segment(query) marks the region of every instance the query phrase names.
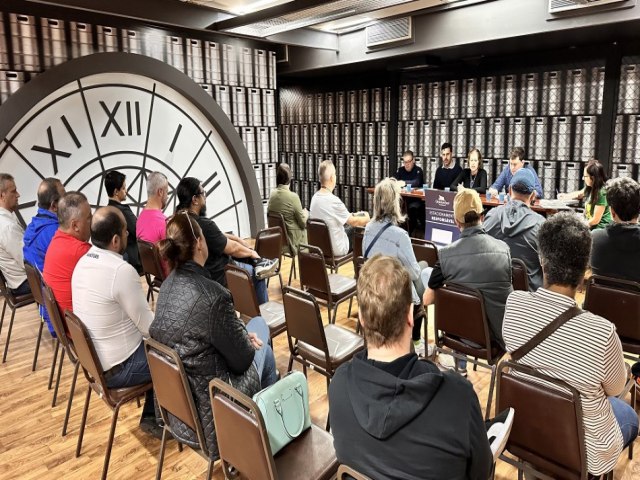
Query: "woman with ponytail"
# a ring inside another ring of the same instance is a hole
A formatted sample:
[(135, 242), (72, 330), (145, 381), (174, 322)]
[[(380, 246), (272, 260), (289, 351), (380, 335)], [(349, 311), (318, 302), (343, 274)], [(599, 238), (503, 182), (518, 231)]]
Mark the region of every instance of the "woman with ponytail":
[[(269, 330), (262, 317), (255, 317), (246, 326), (236, 316), (230, 292), (213, 280), (204, 266), (208, 256), (207, 243), (196, 220), (185, 212), (176, 214), (168, 221), (166, 238), (158, 243), (161, 254), (170, 266), (171, 272), (161, 286), (156, 308), (155, 318), (150, 328), (150, 334), (152, 338), (176, 350), (184, 365), (206, 439), (210, 459), (219, 459), (208, 385), (213, 378), (220, 378), (249, 396), (276, 382), (277, 373), (273, 351), (270, 345)], [(171, 417), (171, 428), (178, 441), (196, 446), (197, 440), (193, 431), (177, 418)]]

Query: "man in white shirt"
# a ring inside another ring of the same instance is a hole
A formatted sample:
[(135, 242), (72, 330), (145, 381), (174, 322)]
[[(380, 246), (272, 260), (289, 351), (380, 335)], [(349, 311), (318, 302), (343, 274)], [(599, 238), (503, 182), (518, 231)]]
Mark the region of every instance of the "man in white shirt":
[(23, 246), (24, 231), (15, 214), (18, 208), (18, 200), (20, 196), (17, 190), (14, 179), (10, 174), (0, 173), (0, 269), (5, 278), (8, 287), (14, 295), (24, 295), (30, 293), (30, 289), (24, 267)]
[(370, 220), (368, 212), (350, 213), (342, 201), (332, 193), (337, 183), (335, 166), (332, 161), (326, 160), (320, 163), (319, 174), (321, 189), (313, 195), (310, 207), (310, 218), (316, 218), (325, 221), (328, 227), (334, 255), (344, 255), (352, 251), (353, 228), (360, 226), (364, 227)]
[[(72, 289), (73, 311), (84, 323), (92, 339), (103, 369), (107, 385), (111, 388), (131, 386), (149, 382), (151, 378), (144, 350), (143, 336), (148, 336), (153, 314), (147, 302), (136, 270), (122, 258), (127, 246), (127, 225), (123, 214), (116, 207), (101, 207), (94, 213), (91, 224), (91, 237), (93, 245), (77, 264), (72, 275)], [(142, 430), (152, 434), (157, 433), (153, 402), (153, 394), (151, 390), (147, 394), (141, 421)]]

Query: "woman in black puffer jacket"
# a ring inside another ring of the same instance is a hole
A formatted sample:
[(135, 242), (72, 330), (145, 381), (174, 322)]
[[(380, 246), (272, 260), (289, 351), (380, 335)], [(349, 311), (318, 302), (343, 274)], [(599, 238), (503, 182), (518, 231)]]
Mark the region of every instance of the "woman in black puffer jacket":
[[(182, 361), (190, 384), (206, 440), (210, 458), (215, 460), (219, 457), (208, 387), (210, 381), (214, 378), (220, 378), (249, 396), (276, 381), (277, 373), (267, 325), (261, 317), (254, 318), (246, 326), (236, 316), (230, 292), (212, 279), (203, 266), (208, 256), (207, 245), (198, 223), (186, 214), (176, 214), (167, 223), (167, 237), (159, 243), (160, 252), (168, 261), (172, 271), (160, 288), (154, 321), (149, 329), (152, 338), (176, 350)], [(175, 417), (170, 417), (171, 427), (178, 440), (197, 447), (196, 433)]]

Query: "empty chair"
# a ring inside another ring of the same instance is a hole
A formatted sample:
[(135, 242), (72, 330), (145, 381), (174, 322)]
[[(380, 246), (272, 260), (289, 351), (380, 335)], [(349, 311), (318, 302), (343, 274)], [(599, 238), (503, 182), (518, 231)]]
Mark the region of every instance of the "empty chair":
[[(434, 315), (434, 327), (436, 334), (436, 344), (439, 351), (443, 351), (441, 347), (446, 347), (454, 351), (454, 356), (467, 355), (476, 358), (468, 360), (477, 365), (491, 369), (491, 379), (486, 409), (485, 418), (489, 418), (491, 408), (496, 372), (496, 365), (505, 353), (505, 349), (491, 340), (489, 325), (482, 295), (477, 289), (472, 289), (455, 283), (451, 283), (435, 290)], [(484, 359), (486, 363), (478, 362), (478, 359)]]
[(253, 281), (249, 272), (239, 267), (232, 264), (225, 265), (225, 275), (227, 283), (227, 287), (231, 293), (233, 299), (234, 307), (247, 320), (257, 316), (262, 316), (269, 327), (270, 335), (272, 338), (283, 332), (286, 328), (283, 304), (271, 300), (258, 306), (258, 302)]
[(146, 355), (154, 387), (154, 392), (164, 425), (156, 475), (157, 480), (161, 478), (167, 436), (167, 432), (173, 436), (170, 415), (178, 418), (186, 425), (196, 433), (197, 446), (191, 447), (208, 460), (208, 468), (207, 479), (211, 478), (213, 470), (213, 462), (209, 456), (205, 438), (187, 376), (182, 362), (176, 351), (161, 343), (149, 338), (144, 341)]
[(332, 273), (337, 273), (339, 267), (351, 261), (353, 257), (353, 253), (347, 253), (346, 255), (338, 256), (334, 255), (329, 231), (328, 227), (324, 221), (316, 218), (309, 218), (307, 221), (307, 229), (309, 245), (317, 247), (323, 252), (323, 257), (327, 267), (329, 267)]
[(255, 250), (261, 258), (274, 259), (278, 259), (278, 267), (265, 278), (269, 278), (277, 275), (279, 280), (281, 289), (283, 288), (282, 275), (281, 277), (282, 254), (282, 230), (277, 227), (273, 227), (259, 231), (255, 240)]
[(527, 269), (526, 264), (520, 259), (512, 257), (512, 283), (514, 290), (529, 291), (529, 283)]
[(210, 391), (219, 451), (225, 478), (235, 478), (238, 474), (240, 478), (267, 480), (327, 480), (335, 478), (338, 466), (333, 445), (333, 437), (314, 424), (281, 450), (273, 457), (268, 436), (262, 414), (253, 400), (216, 377), (210, 384)]
[(272, 213), (268, 213), (267, 218), (268, 226), (269, 228), (278, 227), (281, 229), (282, 241), (281, 243), (282, 247), (282, 254), (287, 257), (291, 258), (291, 264), (288, 285), (291, 285), (292, 277), (296, 279), (296, 266), (295, 262), (296, 256), (296, 250), (291, 243), (283, 216), (280, 214)]
[(148, 287), (147, 302), (149, 298), (154, 299), (153, 291), (159, 292), (159, 289), (165, 277), (157, 245), (140, 239), (138, 239), (138, 247), (140, 256), (140, 260)]
[[(24, 264), (28, 282), (35, 302), (38, 306), (44, 308), (44, 303), (42, 291), (43, 282), (41, 272), (29, 262), (25, 261)], [(41, 316), (36, 342), (34, 357), (32, 367), (32, 371), (35, 371), (37, 362), (43, 327), (45, 322), (44, 317)]]
[(365, 229), (364, 227), (354, 227), (353, 248), (353, 256), (354, 258), (358, 256), (363, 256), (363, 245)]
[(0, 271), (0, 293), (4, 298), (4, 302), (2, 311), (2, 315), (0, 319), (0, 331), (1, 333), (7, 304), (12, 312), (7, 334), (7, 337), (5, 342), (5, 346), (2, 363), (5, 363), (8, 352), (16, 309), (29, 305), (34, 303), (34, 298), (31, 293), (23, 295), (15, 296), (7, 284), (3, 273)]
[(144, 394), (153, 387), (151, 382), (130, 387), (108, 389), (104, 376), (104, 372), (90, 336), (82, 321), (72, 312), (66, 311), (65, 316), (70, 335), (73, 339), (74, 345), (79, 361), (89, 385), (87, 391), (76, 451), (76, 458), (80, 455), (91, 393), (93, 389), (97, 394), (113, 412), (109, 436), (101, 478), (106, 480), (119, 410), (122, 405)]
[(337, 480), (371, 480), (370, 478), (364, 475), (345, 465), (340, 465), (338, 469)]
[(432, 267), (437, 263), (438, 259), (438, 252), (437, 245), (430, 241), (411, 237), (411, 241), (415, 257), (418, 262), (422, 261), (426, 261), (429, 266)]
[(328, 317), (330, 323), (335, 323), (338, 305), (349, 298), (350, 302), (348, 316), (351, 314), (351, 305), (352, 299), (356, 294), (356, 281), (352, 278), (334, 273), (328, 274), (325, 267), (323, 253), (319, 248), (306, 245), (300, 245), (298, 256), (298, 261), (300, 273), (300, 280), (301, 286), (319, 300), (326, 302), (328, 309)]

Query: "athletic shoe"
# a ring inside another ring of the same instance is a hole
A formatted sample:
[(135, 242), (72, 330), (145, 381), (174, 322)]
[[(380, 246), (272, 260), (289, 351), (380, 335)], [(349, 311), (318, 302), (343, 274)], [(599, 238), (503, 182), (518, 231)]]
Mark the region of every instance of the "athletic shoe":
[(435, 345), (433, 344), (428, 344), (427, 349), (427, 357), (431, 359), (432, 359), (435, 357), (436, 349)]
[(492, 453), (494, 462), (495, 462), (505, 449), (513, 423), (514, 419), (515, 410), (511, 407), (501, 412), (493, 419), (487, 422), (491, 424), (487, 431), (487, 435)]
[(438, 364), (445, 368), (450, 369), (454, 369), (455, 367), (455, 361), (454, 357), (446, 353), (440, 353), (438, 356), (438, 361), (437, 359)]
[(162, 439), (163, 426), (158, 425), (155, 416), (145, 416), (141, 418), (139, 425), (141, 430), (145, 433), (157, 439)]
[(425, 342), (423, 338), (419, 339), (421, 340), (413, 341), (414, 350), (416, 354), (420, 357), (424, 357), (425, 355)]
[(262, 279), (268, 276), (272, 273), (277, 269), (279, 263), (279, 259), (269, 259), (261, 258), (256, 261), (254, 269), (256, 278)]

